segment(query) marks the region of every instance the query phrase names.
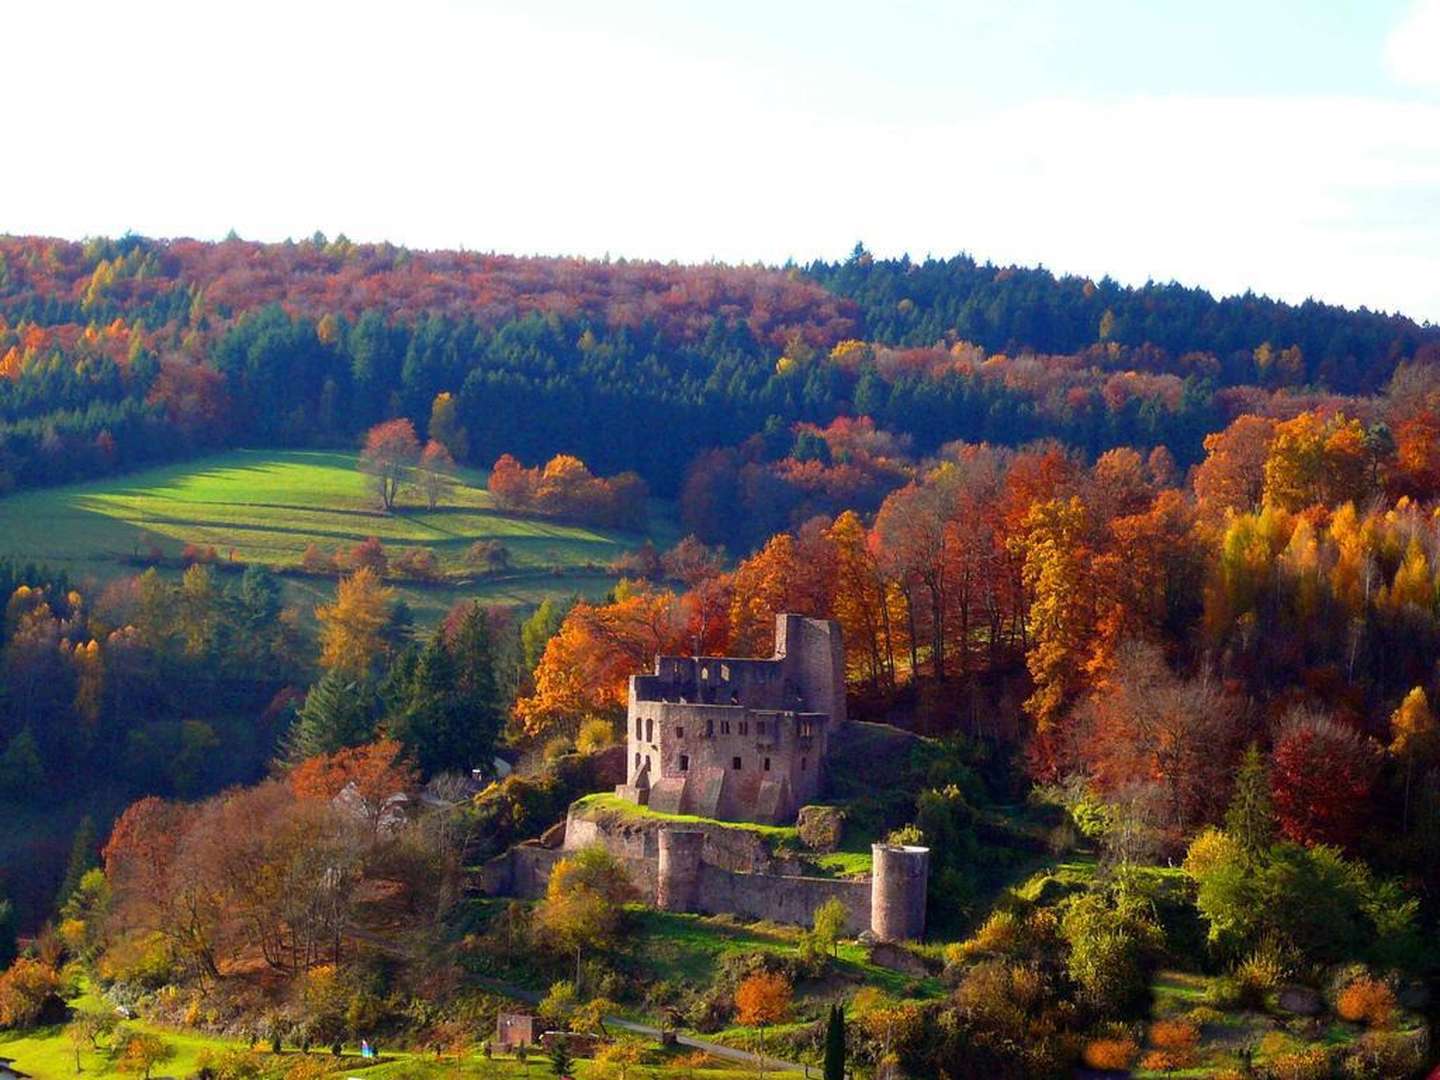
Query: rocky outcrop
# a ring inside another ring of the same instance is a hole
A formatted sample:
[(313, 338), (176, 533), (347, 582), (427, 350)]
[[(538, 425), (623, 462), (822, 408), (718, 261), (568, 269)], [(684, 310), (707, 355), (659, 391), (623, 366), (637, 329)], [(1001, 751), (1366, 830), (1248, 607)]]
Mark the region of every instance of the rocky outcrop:
[(845, 811), (838, 807), (810, 805), (799, 808), (797, 820), (797, 829), (800, 840), (811, 851), (823, 853), (834, 852), (839, 848), (843, 835)]

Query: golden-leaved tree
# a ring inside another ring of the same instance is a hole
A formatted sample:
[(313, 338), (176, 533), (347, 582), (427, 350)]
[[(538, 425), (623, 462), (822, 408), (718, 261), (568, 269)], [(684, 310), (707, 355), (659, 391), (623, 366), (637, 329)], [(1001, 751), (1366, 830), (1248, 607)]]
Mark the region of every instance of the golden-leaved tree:
[(343, 671), (360, 677), (369, 673), (386, 649), (383, 631), (389, 622), (393, 589), (385, 586), (372, 567), (363, 566), (338, 583), (334, 603), (316, 606), (316, 616), (321, 624), (321, 664), (328, 669)]

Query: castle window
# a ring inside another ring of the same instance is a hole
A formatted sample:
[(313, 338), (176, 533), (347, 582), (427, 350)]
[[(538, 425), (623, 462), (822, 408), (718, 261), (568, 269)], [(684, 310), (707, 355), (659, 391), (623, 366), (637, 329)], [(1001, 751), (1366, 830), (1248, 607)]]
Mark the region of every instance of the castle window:
[(700, 678), (703, 680), (708, 680), (709, 676), (709, 670), (708, 666), (700, 668)]
[(635, 767), (637, 770), (640, 768), (641, 760), (641, 754), (637, 752), (635, 755)]
[(679, 771), (683, 772), (688, 771), (689, 763), (689, 756), (682, 753), (679, 757)]
[(714, 721), (711, 719), (706, 719), (706, 737), (714, 737)]
[(721, 734), (726, 735), (730, 734), (730, 728), (731, 726), (729, 721), (721, 721)]
[(645, 729), (646, 731), (645, 742), (654, 742), (653, 722), (653, 718), (647, 718), (645, 722)]
[(720, 669), (721, 673), (721, 677), (723, 681), (729, 681), (731, 677), (730, 669), (728, 664), (722, 664)]
[(739, 724), (739, 734), (743, 736), (748, 734), (748, 722), (742, 720)]
[(766, 733), (766, 722), (761, 720), (756, 720), (756, 732), (757, 736), (764, 736)]
[(684, 739), (684, 727), (676, 727), (676, 735), (677, 739)]
[(638, 742), (642, 737), (642, 720), (638, 715), (635, 720), (635, 737)]
[(771, 760), (768, 756), (763, 759), (763, 767), (764, 771), (771, 771)]
[(738, 756), (732, 757), (732, 768), (739, 771), (742, 767), (742, 759)]

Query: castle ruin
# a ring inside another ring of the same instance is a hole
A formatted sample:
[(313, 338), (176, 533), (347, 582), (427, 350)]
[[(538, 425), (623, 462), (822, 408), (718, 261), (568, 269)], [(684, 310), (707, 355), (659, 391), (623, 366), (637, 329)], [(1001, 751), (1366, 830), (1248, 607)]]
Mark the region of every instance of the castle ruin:
[(627, 782), (617, 788), (617, 795), (660, 812), (772, 824), (792, 822), (800, 806), (816, 798), (821, 791), (829, 739), (845, 722), (844, 654), (840, 629), (835, 622), (782, 613), (776, 616), (774, 655), (770, 658), (657, 656), (654, 674), (631, 676), (627, 720)]
[[(756, 832), (725, 825), (726, 820), (777, 824), (793, 822), (800, 807), (821, 796), (831, 740), (843, 734), (846, 722), (843, 641), (837, 623), (784, 613), (776, 617), (775, 649), (772, 658), (656, 657), (654, 674), (631, 677), (627, 719), (626, 782), (617, 786), (616, 795), (656, 812), (652, 815), (586, 813), (581, 803), (572, 807), (559, 839), (521, 844), (482, 868), (475, 882), (483, 892), (527, 898), (542, 897), (553, 866), (568, 854), (599, 843), (621, 862), (637, 891), (665, 911), (740, 916), (809, 926), (820, 905), (836, 898), (846, 907), (848, 931), (889, 943), (923, 937), (929, 865), (928, 848), (877, 843), (872, 846), (872, 872), (867, 879), (809, 876), (802, 861), (773, 854)], [(677, 822), (664, 816), (678, 813), (710, 821)]]

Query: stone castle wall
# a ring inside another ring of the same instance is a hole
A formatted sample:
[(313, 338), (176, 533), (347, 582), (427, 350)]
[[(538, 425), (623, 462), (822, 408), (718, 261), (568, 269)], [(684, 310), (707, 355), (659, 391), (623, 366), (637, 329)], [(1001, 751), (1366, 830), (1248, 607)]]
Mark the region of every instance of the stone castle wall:
[(735, 873), (708, 865), (702, 865), (695, 911), (704, 914), (734, 914), (738, 916), (806, 926), (812, 925), (815, 910), (830, 899), (840, 899), (847, 911), (847, 931), (856, 934), (871, 927), (871, 883), (867, 881)]
[(871, 931), (881, 941), (901, 941), (923, 937), (929, 850), (875, 844), (873, 877), (859, 880), (819, 878), (801, 874), (799, 864), (774, 857), (754, 832), (701, 823), (682, 827), (647, 818), (597, 816), (571, 808), (563, 847), (547, 847), (534, 843), (521, 844), (480, 869), (471, 880), (478, 891), (533, 900), (542, 897), (554, 865), (568, 854), (597, 843), (618, 858), (640, 898), (664, 910), (736, 916), (810, 926), (816, 909), (833, 898), (845, 905), (848, 932)]
[[(659, 834), (669, 825), (655, 818), (616, 815), (595, 817), (584, 811), (572, 808), (567, 818), (564, 847), (571, 852), (598, 842), (617, 857), (655, 859), (659, 856)], [(685, 830), (701, 832), (705, 837), (702, 858), (707, 863), (738, 873), (761, 873), (794, 876), (801, 873), (800, 864), (794, 860), (776, 858), (760, 836), (752, 831), (701, 822), (685, 823)]]
[[(809, 926), (817, 908), (831, 898), (839, 899), (846, 907), (848, 932), (858, 933), (871, 927), (871, 883), (867, 880), (858, 881), (731, 871), (702, 861), (682, 866), (682, 881), (670, 880), (662, 885), (661, 870), (666, 868), (658, 856), (654, 858), (629, 855), (618, 856), (641, 899), (665, 910), (712, 914), (732, 914), (742, 917)], [(553, 866), (571, 852), (521, 844), (488, 863), (472, 876), (472, 887), (484, 894), (530, 900), (542, 899)]]

